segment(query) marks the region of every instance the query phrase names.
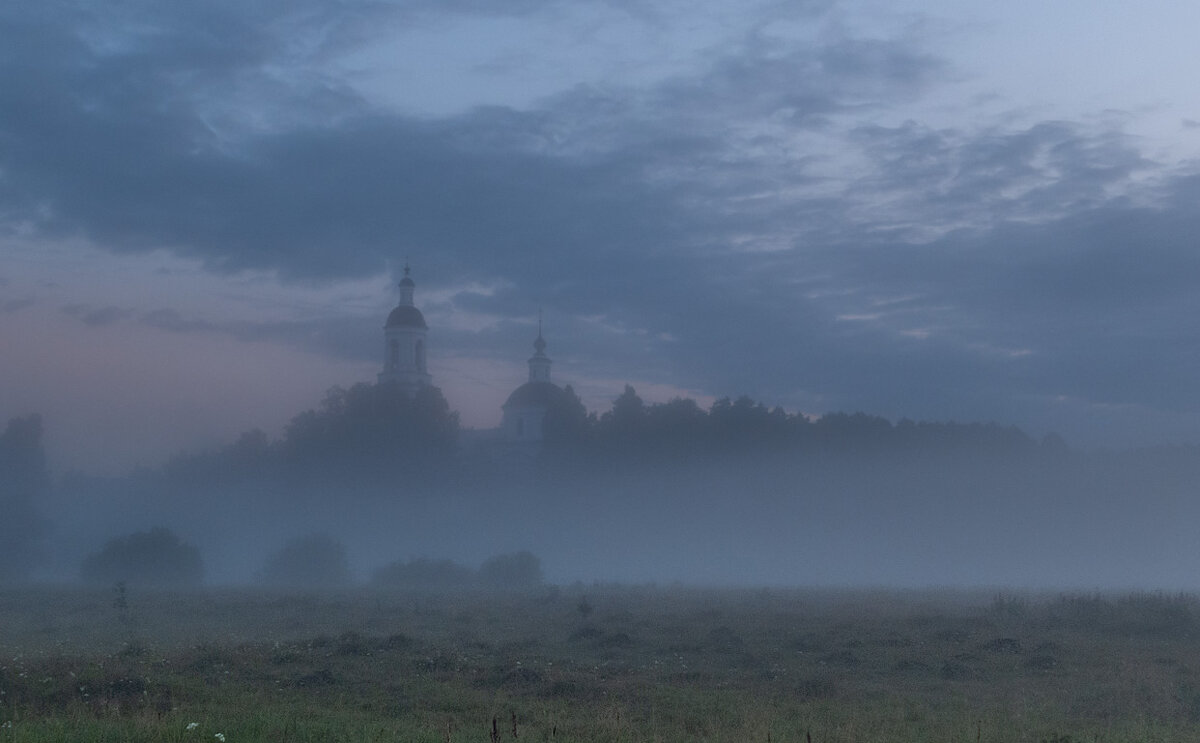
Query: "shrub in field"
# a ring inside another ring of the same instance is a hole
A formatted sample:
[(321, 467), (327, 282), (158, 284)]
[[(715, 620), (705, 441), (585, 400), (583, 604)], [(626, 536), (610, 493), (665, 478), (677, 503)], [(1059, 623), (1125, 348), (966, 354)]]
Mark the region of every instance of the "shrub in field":
[(143, 532), (139, 532), (109, 540), (102, 549), (86, 558), (81, 565), (81, 577), (85, 582), (108, 584), (121, 583), (162, 586), (195, 586), (203, 581), (203, 564), (198, 548), (183, 542), (170, 530), (160, 527)]
[(382, 587), (427, 590), (459, 589), (468, 587), (475, 583), (476, 575), (474, 570), (448, 559), (436, 560), (417, 558), (406, 562), (396, 561), (377, 569), (372, 576), (372, 584)]
[(261, 575), (264, 582), (275, 586), (298, 586), (335, 587), (350, 584), (351, 577), (344, 546), (327, 534), (315, 533), (290, 540), (267, 560)]
[(528, 551), (497, 555), (484, 562), (479, 569), (479, 581), (487, 587), (511, 589), (533, 587), (541, 584), (543, 579), (540, 559)]

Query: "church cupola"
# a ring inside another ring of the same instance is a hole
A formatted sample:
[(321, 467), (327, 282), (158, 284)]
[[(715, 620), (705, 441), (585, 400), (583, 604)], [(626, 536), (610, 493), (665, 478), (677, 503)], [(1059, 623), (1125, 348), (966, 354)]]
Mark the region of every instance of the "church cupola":
[(501, 428), (504, 438), (511, 442), (534, 444), (540, 443), (544, 435), (544, 424), (548, 411), (553, 407), (565, 404), (566, 393), (550, 381), (551, 359), (545, 355), (546, 342), (542, 336), (541, 319), (539, 315), (538, 335), (534, 343), (535, 354), (528, 360), (529, 372), (529, 381), (514, 390), (502, 407), (503, 413)]
[(414, 281), (410, 278), (410, 267), (406, 264), (404, 270), (404, 278), (399, 282), (400, 294), (400, 306), (413, 306), (413, 296), (415, 285)]
[(431, 376), (426, 369), (426, 335), (428, 328), (422, 313), (413, 303), (415, 284), (410, 276), (410, 268), (406, 263), (403, 278), (399, 283), (400, 297), (399, 304), (389, 315), (384, 328), (385, 343), (383, 371), (377, 376), (380, 383), (394, 382), (399, 384), (412, 394), (417, 388), (431, 384)]
[(535, 354), (528, 360), (529, 370), (529, 382), (550, 382), (550, 374), (551, 360), (545, 354), (546, 343), (542, 336), (541, 323), (541, 319), (539, 315), (539, 334), (534, 342)]

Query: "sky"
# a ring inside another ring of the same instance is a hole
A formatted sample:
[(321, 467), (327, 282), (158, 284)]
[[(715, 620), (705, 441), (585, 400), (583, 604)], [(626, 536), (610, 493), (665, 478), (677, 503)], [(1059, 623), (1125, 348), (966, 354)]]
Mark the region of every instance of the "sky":
[(601, 413), (628, 382), (648, 401), (745, 395), (792, 412), (862, 411), (891, 419), (993, 421), (1089, 448), (1200, 442), (1200, 158), (1200, 96), (1192, 79), (1200, 6), (1163, 0), (967, 3), (944, 0), (702, 0), (638, 3), (621, 0), (342, 0), (170, 2), (6, 2), (0, 14), (0, 418), (41, 413), (51, 468), (111, 475), (226, 443), (253, 427), (277, 437), (292, 415), (316, 405), (329, 387), (373, 380), (382, 363), (382, 328), (407, 261), (429, 326), (430, 371), (467, 427), (496, 426), (505, 396), (524, 380), (541, 311), (555, 381), (572, 384), (590, 408)]

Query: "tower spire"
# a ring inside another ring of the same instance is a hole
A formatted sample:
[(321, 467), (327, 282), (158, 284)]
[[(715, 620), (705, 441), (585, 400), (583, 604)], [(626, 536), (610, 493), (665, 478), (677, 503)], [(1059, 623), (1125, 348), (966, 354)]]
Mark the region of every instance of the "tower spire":
[(528, 361), (530, 382), (549, 382), (551, 361), (545, 354), (546, 343), (542, 334), (542, 311), (539, 309), (538, 328), (538, 335), (534, 342), (535, 354)]
[(413, 296), (415, 284), (410, 275), (410, 268), (407, 259), (404, 268), (404, 275), (399, 283), (400, 295), (400, 304), (406, 306), (413, 306)]
[(538, 324), (538, 334), (534, 344), (535, 352), (535, 357), (544, 356), (544, 352), (546, 345), (542, 332), (542, 310), (539, 309)]

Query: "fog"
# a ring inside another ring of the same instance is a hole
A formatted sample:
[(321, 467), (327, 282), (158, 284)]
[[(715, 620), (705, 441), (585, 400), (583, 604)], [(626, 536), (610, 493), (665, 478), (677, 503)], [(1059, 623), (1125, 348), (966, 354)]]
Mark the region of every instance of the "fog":
[(376, 570), (395, 561), (448, 560), (474, 568), (494, 556), (528, 550), (538, 557), (547, 583), (600, 582), (750, 586), (1020, 587), (1042, 589), (1196, 589), (1197, 558), (1193, 526), (1199, 516), (1200, 458), (1193, 447), (1099, 453), (1074, 451), (1053, 440), (1036, 442), (1011, 429), (946, 424), (913, 428), (863, 417), (840, 434), (775, 441), (725, 440), (718, 448), (693, 441), (693, 449), (611, 448), (600, 437), (572, 447), (452, 447), (446, 459), (422, 467), (404, 461), (347, 471), (325, 462), (319, 470), (287, 471), (231, 467), (228, 450), (117, 478), (66, 477), (43, 492), (37, 508), (49, 524), (29, 578), (54, 582), (78, 582), (81, 562), (119, 536), (163, 526), (200, 551), (206, 585), (261, 584), (264, 564), (290, 541), (307, 534), (325, 534), (343, 546), (352, 581), (367, 584)]

